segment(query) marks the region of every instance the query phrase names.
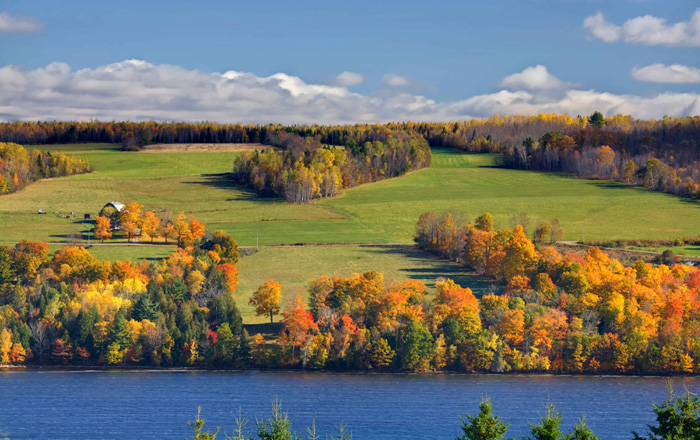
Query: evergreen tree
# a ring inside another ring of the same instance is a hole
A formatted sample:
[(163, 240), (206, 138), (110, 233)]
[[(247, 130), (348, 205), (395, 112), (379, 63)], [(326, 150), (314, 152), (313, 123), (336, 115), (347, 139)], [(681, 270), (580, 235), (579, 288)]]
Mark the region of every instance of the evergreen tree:
[(120, 349), (124, 349), (130, 345), (130, 340), (129, 333), (127, 327), (127, 322), (121, 310), (116, 314), (110, 330), (110, 341), (114, 344), (118, 344)]
[(217, 333), (217, 341), (216, 346), (217, 352), (225, 365), (230, 366), (235, 356), (235, 340), (228, 323), (224, 322), (219, 326)]
[(433, 339), (430, 333), (421, 323), (414, 320), (409, 322), (404, 331), (401, 338), (401, 348), (399, 351), (399, 365), (401, 369), (410, 370), (421, 370), (425, 369), (433, 353)]
[(286, 412), (282, 413), (280, 401), (276, 400), (273, 403), (272, 412), (272, 416), (266, 420), (256, 421), (257, 431), (257, 435), (260, 440), (293, 440), (297, 439), (297, 435), (292, 430), (292, 424)]
[(240, 338), (239, 344), (238, 357), (242, 366), (248, 366), (252, 351), (251, 350), (251, 338), (247, 330), (243, 329)]
[(132, 316), (134, 320), (141, 321), (147, 319), (151, 321), (155, 321), (157, 314), (157, 305), (152, 302), (151, 299), (150, 294), (146, 292), (139, 296), (134, 304), (132, 311)]
[(605, 123), (605, 119), (602, 113), (598, 111), (595, 111), (588, 119), (589, 123), (596, 128), (600, 129)]
[(687, 390), (684, 396), (676, 396), (673, 391), (669, 386), (669, 399), (660, 405), (653, 404), (653, 410), (656, 415), (657, 426), (648, 425), (648, 437), (643, 437), (633, 431), (634, 440), (675, 440), (700, 439), (700, 396), (696, 395), (691, 395)]
[(561, 440), (563, 435), (561, 428), (562, 419), (561, 414), (556, 411), (556, 407), (552, 403), (545, 406), (547, 410), (545, 415), (541, 417), (540, 423), (536, 425), (530, 425), (532, 433), (531, 436), (525, 437), (526, 440)]
[(494, 416), (492, 405), (489, 399), (485, 399), (479, 404), (480, 411), (478, 415), (474, 416), (467, 415), (467, 421), (460, 417), (463, 424), (462, 428), (463, 434), (457, 437), (456, 440), (504, 440), (509, 424), (502, 423), (499, 416)]
[(200, 406), (198, 409), (197, 417), (194, 422), (187, 422), (194, 430), (194, 435), (191, 440), (215, 440), (220, 429), (219, 427), (215, 432), (207, 431), (203, 431), (205, 420), (200, 418), (201, 408)]
[(580, 419), (580, 420), (574, 427), (573, 432), (565, 437), (565, 440), (598, 440), (598, 436), (594, 434), (592, 430), (587, 426), (585, 420), (585, 416)]
[(76, 318), (74, 326), (73, 337), (76, 344), (83, 347), (86, 347), (92, 344), (92, 331), (96, 322), (94, 314), (92, 312), (81, 309)]

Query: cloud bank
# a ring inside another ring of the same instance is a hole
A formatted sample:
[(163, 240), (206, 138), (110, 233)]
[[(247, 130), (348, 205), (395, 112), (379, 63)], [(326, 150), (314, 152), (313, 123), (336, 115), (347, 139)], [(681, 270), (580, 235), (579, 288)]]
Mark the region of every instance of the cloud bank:
[[(665, 115), (700, 115), (700, 93), (665, 93), (650, 97), (623, 95), (580, 89), (561, 81), (539, 66), (530, 67), (519, 74), (504, 78), (501, 84), (511, 88), (458, 101), (438, 102), (426, 97), (391, 88), (367, 94), (353, 93), (345, 86), (307, 83), (300, 78), (281, 73), (265, 77), (243, 72), (206, 73), (171, 65), (155, 65), (141, 60), (127, 60), (96, 68), (73, 71), (66, 63), (54, 63), (42, 68), (27, 70), (11, 65), (0, 68), (0, 120), (127, 120), (202, 121), (258, 123), (276, 122), (288, 124), (379, 122), (408, 120), (421, 121), (442, 121), (488, 117), (494, 114), (531, 114), (550, 112), (587, 115), (597, 110), (606, 114), (625, 113), (640, 118), (659, 118)], [(558, 85), (559, 89), (546, 88), (546, 84)]]
[(678, 64), (666, 65), (658, 63), (639, 68), (635, 67), (632, 71), (632, 77), (636, 80), (663, 83), (700, 83), (700, 69), (693, 67)]
[(609, 43), (620, 41), (648, 45), (700, 47), (700, 9), (697, 9), (688, 22), (682, 22), (670, 24), (665, 19), (649, 15), (645, 15), (627, 20), (621, 27), (607, 21), (601, 12), (588, 17), (584, 20), (583, 27), (589, 31), (592, 38), (596, 38)]
[(41, 29), (41, 23), (33, 18), (16, 16), (12, 16), (6, 12), (2, 12), (0, 15), (0, 32), (5, 33), (24, 33), (33, 32)]

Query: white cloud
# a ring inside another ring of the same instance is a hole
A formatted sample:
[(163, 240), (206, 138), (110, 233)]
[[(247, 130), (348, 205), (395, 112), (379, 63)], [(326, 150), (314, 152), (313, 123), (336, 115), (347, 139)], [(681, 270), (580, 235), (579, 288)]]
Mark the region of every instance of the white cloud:
[(569, 86), (569, 84), (563, 82), (556, 77), (550, 74), (545, 66), (541, 65), (529, 67), (518, 73), (507, 76), (499, 83), (498, 87), (517, 90), (534, 90), (561, 89)]
[(397, 75), (392, 73), (388, 73), (383, 76), (383, 84), (393, 87), (405, 87), (411, 85), (411, 81), (408, 77)]
[(681, 22), (669, 24), (666, 19), (648, 15), (638, 17), (627, 20), (621, 27), (607, 21), (601, 12), (588, 17), (584, 20), (583, 27), (589, 31), (592, 37), (597, 38), (609, 43), (622, 40), (627, 43), (636, 43), (648, 45), (683, 46), (700, 47), (700, 9), (697, 9), (688, 22)]
[(334, 84), (343, 87), (349, 87), (361, 84), (365, 82), (365, 77), (362, 75), (354, 72), (344, 71), (335, 78)]
[(668, 66), (659, 63), (639, 68), (635, 67), (632, 71), (632, 77), (636, 80), (663, 83), (700, 83), (700, 69), (693, 67), (677, 64), (673, 64)]
[(583, 27), (589, 30), (593, 36), (609, 43), (614, 42), (620, 39), (622, 35), (622, 28), (606, 21), (602, 13), (600, 11), (593, 15), (588, 17), (584, 20)]
[(300, 78), (281, 73), (265, 77), (243, 72), (206, 73), (171, 65), (154, 65), (140, 60), (127, 60), (105, 66), (74, 71), (65, 63), (54, 63), (42, 68), (27, 70), (11, 65), (0, 67), (0, 120), (162, 120), (260, 123), (277, 122), (286, 124), (380, 122), (408, 120), (423, 121), (444, 121), (491, 116), (495, 113), (506, 114), (531, 114), (550, 112), (586, 115), (598, 110), (606, 114), (625, 113), (640, 118), (658, 118), (664, 115), (700, 115), (700, 93), (667, 93), (649, 97), (618, 95), (590, 90), (581, 90), (560, 81), (562, 88), (555, 91), (534, 87), (531, 81), (529, 90), (503, 90), (458, 101), (440, 102), (405, 91), (388, 90), (367, 94), (352, 93), (345, 87), (308, 83)]
[(41, 29), (41, 23), (33, 18), (17, 16), (12, 16), (6, 12), (2, 12), (0, 15), (0, 32), (5, 33), (24, 33), (33, 32)]

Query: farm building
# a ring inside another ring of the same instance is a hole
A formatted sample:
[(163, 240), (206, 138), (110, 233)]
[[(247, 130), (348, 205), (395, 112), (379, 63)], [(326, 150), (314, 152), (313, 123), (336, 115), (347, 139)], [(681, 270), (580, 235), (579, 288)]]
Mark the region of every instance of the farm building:
[(114, 228), (118, 228), (119, 213), (125, 208), (124, 204), (117, 202), (109, 202), (101, 209), (99, 215), (110, 218), (111, 221)]
[(125, 206), (125, 205), (119, 202), (110, 202), (106, 204), (102, 209), (103, 210), (109, 207), (115, 208), (114, 209), (118, 212), (120, 212)]

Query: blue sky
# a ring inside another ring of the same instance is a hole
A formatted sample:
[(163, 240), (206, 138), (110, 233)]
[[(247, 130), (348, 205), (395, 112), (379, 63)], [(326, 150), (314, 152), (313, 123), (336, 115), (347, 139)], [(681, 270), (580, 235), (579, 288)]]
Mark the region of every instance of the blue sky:
[[(383, 100), (382, 109), (354, 102), (329, 118), (308, 111), (290, 122), (350, 122), (354, 120), (423, 119), (483, 117), (494, 111), (527, 112), (580, 110), (575, 106), (562, 104), (563, 95), (530, 96), (530, 106), (464, 105), (465, 100), (498, 94), (503, 78), (537, 65), (544, 66), (548, 74), (575, 89), (638, 98), (643, 101), (610, 102), (604, 111), (627, 110), (641, 117), (658, 116), (640, 108), (659, 95), (680, 96), (673, 107), (665, 98), (662, 110), (683, 114), (696, 114), (700, 108), (697, 97), (700, 86), (700, 14), (697, 29), (692, 18), (700, 5), (695, 1), (628, 0), (596, 1), (573, 0), (388, 2), (374, 1), (333, 2), (305, 1), (130, 1), (110, 2), (65, 0), (61, 1), (6, 1), (0, 7), (8, 21), (31, 23), (26, 28), (8, 25), (0, 35), (0, 66), (8, 66), (24, 75), (56, 62), (67, 64), (73, 73), (82, 69), (96, 69), (136, 58), (156, 67), (164, 64), (202, 73), (248, 72), (261, 79), (279, 73), (299, 78), (306, 84), (346, 86), (353, 100)], [(18, 84), (0, 78), (0, 98), (14, 102), (0, 107), (0, 118), (6, 120), (53, 116), (65, 120), (58, 110), (48, 111), (39, 96), (7, 91)], [(281, 114), (235, 105), (239, 95), (229, 94), (217, 107), (202, 113), (223, 122), (250, 114), (251, 122), (263, 122)], [(69, 111), (67, 117), (124, 117), (130, 115), (88, 102), (80, 102), (93, 110)], [(163, 119), (196, 117), (193, 112), (179, 114), (153, 108), (129, 117)], [(622, 26), (626, 21), (645, 16), (667, 21), (660, 31), (653, 20), (639, 21), (631, 32), (618, 27), (606, 35), (606, 26)], [(362, 75), (362, 83), (339, 84), (336, 76), (346, 71)], [(172, 90), (164, 95), (164, 102), (192, 102), (195, 90), (174, 97)], [(666, 82), (668, 66), (679, 64), (684, 68), (673, 82)], [(384, 77), (387, 73), (404, 77), (399, 86), (388, 85)], [(602, 13), (602, 23), (584, 28), (584, 19)], [(652, 70), (633, 78), (632, 70), (660, 64)], [(286, 103), (288, 111), (298, 111), (299, 103)], [(33, 111), (16, 111), (21, 105), (38, 107)], [(325, 113), (334, 109), (324, 96)], [(678, 35), (675, 23), (688, 24)], [(385, 107), (389, 105), (402, 107), (393, 114)], [(362, 112), (351, 113), (351, 106), (361, 106)], [(103, 92), (94, 89), (94, 101)], [(319, 96), (302, 104), (317, 103)], [(73, 86), (81, 78), (69, 78)], [(56, 75), (71, 76), (60, 69)]]

